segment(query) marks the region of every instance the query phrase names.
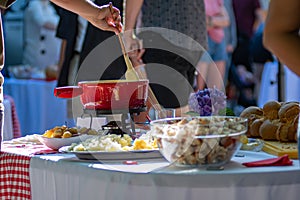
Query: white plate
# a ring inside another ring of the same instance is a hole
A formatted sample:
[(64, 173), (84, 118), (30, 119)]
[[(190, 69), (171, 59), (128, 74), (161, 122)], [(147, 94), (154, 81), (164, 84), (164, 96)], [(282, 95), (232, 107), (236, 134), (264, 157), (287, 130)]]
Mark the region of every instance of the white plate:
[(150, 150), (143, 150), (123, 151), (108, 152), (102, 151), (72, 151), (68, 150), (69, 146), (65, 146), (61, 148), (60, 147), (59, 152), (68, 153), (72, 153), (76, 155), (79, 159), (90, 160), (134, 160), (138, 159), (157, 158), (162, 158), (162, 156), (159, 150), (158, 149)]
[(73, 143), (78, 143), (83, 141), (89, 138), (94, 137), (94, 135), (89, 135), (85, 134), (73, 137), (67, 138), (49, 138), (42, 135), (35, 134), (35, 135), (41, 143), (52, 149), (57, 150), (62, 147), (65, 146), (71, 145)]

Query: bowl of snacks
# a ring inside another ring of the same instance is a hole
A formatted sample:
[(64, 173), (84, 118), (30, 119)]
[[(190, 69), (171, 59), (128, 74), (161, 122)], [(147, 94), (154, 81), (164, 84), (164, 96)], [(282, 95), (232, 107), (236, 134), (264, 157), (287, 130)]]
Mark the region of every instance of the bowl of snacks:
[(83, 128), (75, 127), (68, 127), (64, 125), (62, 126), (57, 126), (51, 129), (47, 130), (41, 135), (37, 134), (35, 135), (40, 142), (46, 146), (52, 149), (57, 150), (62, 147), (65, 146), (71, 145), (73, 143), (77, 143), (83, 141), (96, 135), (100, 134), (98, 131), (84, 127)]
[(151, 132), (153, 136), (157, 138), (157, 144), (161, 153), (169, 162), (178, 166), (209, 167), (220, 167), (228, 163), (241, 147), (241, 139), (244, 137), (247, 130), (247, 119), (239, 117), (219, 116), (211, 116), (205, 117), (199, 116), (197, 117), (184, 117), (155, 120), (151, 122)]

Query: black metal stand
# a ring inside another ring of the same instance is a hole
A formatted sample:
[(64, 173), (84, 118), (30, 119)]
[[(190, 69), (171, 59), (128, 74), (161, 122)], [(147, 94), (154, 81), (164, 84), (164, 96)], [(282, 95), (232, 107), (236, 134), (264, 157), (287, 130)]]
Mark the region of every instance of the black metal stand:
[[(121, 114), (121, 127), (124, 132), (128, 132), (130, 133), (128, 134), (134, 134), (134, 135), (136, 134), (135, 127), (134, 119), (134, 115), (138, 115), (142, 112), (146, 111), (147, 108), (145, 107), (141, 107), (143, 108), (133, 109), (115, 110), (102, 110), (96, 109), (98, 110), (92, 109), (85, 109), (84, 108), (82, 117), (85, 115), (89, 115), (91, 118), (91, 122), (93, 116), (98, 117), (103, 115), (114, 114)], [(126, 124), (126, 119), (128, 119), (128, 113), (130, 116), (129, 122), (130, 120), (131, 133), (129, 130), (127, 131), (127, 126), (126, 128), (127, 122)], [(92, 124), (89, 125), (92, 126)]]

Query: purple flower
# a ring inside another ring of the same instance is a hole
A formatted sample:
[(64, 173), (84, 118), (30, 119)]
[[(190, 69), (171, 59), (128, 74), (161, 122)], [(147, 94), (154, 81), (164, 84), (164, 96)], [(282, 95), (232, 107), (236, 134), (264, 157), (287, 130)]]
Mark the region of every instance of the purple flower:
[(189, 106), (191, 110), (197, 113), (201, 116), (206, 116), (217, 115), (222, 108), (223, 110), (226, 106), (226, 95), (215, 87), (213, 88), (206, 88), (203, 90), (199, 90), (196, 92), (191, 94), (189, 98)]

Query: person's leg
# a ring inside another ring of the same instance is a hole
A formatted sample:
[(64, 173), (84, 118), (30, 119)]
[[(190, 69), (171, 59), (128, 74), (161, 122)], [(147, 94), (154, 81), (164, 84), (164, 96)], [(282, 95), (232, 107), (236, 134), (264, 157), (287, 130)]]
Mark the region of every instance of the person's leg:
[(209, 51), (212, 52), (212, 58), (214, 62), (211, 62), (208, 69), (208, 79), (207, 86), (213, 88), (211, 87), (216, 87), (221, 90), (225, 92), (225, 84), (224, 80), (226, 65), (227, 56), (226, 51), (226, 44), (224, 38), (220, 43), (214, 42), (216, 41), (212, 41), (210, 42), (214, 45), (210, 45), (210, 47), (214, 48)]
[(208, 68), (208, 75), (210, 82), (210, 87), (212, 87), (214, 86), (219, 89), (223, 90), (225, 86), (224, 85), (224, 79), (226, 63), (225, 61), (217, 61), (215, 62), (210, 64)]
[(200, 59), (200, 60), (197, 65), (197, 90), (202, 90), (207, 86), (208, 76), (209, 65), (213, 62), (214, 51), (214, 43), (208, 35), (208, 51), (204, 53)]
[(206, 81), (208, 70), (208, 64), (209, 63), (200, 61), (197, 66), (197, 90), (203, 90), (206, 86)]

